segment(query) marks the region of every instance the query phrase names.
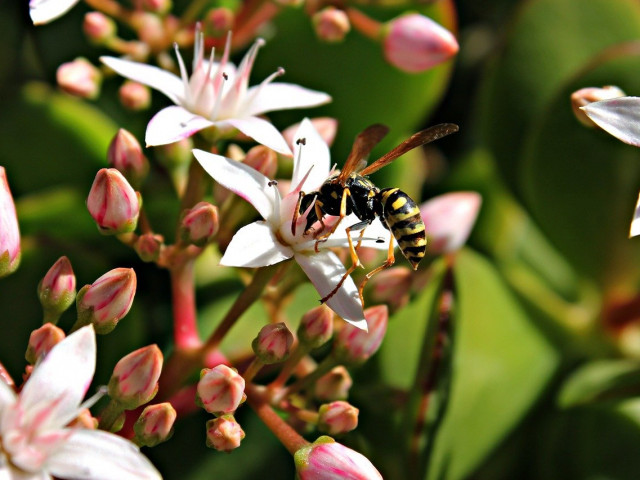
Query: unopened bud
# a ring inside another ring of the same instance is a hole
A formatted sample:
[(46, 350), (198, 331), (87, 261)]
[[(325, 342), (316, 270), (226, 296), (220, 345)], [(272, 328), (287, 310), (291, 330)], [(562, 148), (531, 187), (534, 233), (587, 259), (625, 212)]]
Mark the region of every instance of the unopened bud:
[(114, 21), (103, 13), (93, 11), (95, 12), (90, 12), (85, 15), (83, 23), (83, 30), (86, 36), (93, 42), (97, 44), (102, 44), (106, 41), (114, 37), (116, 33), (116, 25)]
[(107, 159), (110, 166), (118, 170), (127, 180), (132, 185), (139, 187), (142, 182), (146, 177), (149, 171), (149, 163), (146, 157), (142, 152), (142, 148), (136, 137), (126, 130), (121, 128), (114, 137), (109, 146), (107, 153)]
[(298, 450), (294, 455), (296, 470), (300, 480), (356, 479), (361, 480), (382, 480), (382, 476), (368, 459), (360, 453), (346, 447), (327, 436), (322, 436), (312, 443)]
[(139, 236), (134, 245), (135, 250), (143, 262), (153, 262), (158, 259), (164, 246), (164, 240), (162, 235), (150, 233), (146, 233)]
[[(329, 117), (319, 117), (311, 119), (311, 122), (318, 133), (327, 145), (331, 146), (333, 143), (337, 132), (338, 122), (335, 118)], [(293, 149), (295, 147), (294, 143), (297, 137), (297, 132), (300, 126), (300, 122), (286, 128), (282, 133), (289, 146)]]
[(133, 111), (140, 111), (149, 108), (151, 101), (151, 94), (150, 90), (146, 85), (133, 81), (127, 80), (120, 86), (118, 93), (121, 104), (127, 109)]
[(312, 309), (303, 315), (297, 332), (299, 341), (311, 348), (318, 348), (327, 342), (333, 336), (333, 311), (323, 304)]
[(19, 228), (14, 201), (10, 190), (4, 167), (0, 167), (0, 278), (10, 274), (16, 270), (20, 262), (21, 252)]
[(259, 145), (250, 149), (242, 162), (261, 173), (268, 178), (272, 178), (275, 176), (277, 169), (277, 156), (276, 152), (265, 146)]
[(206, 441), (207, 446), (218, 451), (229, 452), (239, 447), (242, 441), (245, 437), (245, 433), (232, 414), (227, 414), (208, 421), (206, 425), (207, 432)]
[(69, 423), (69, 428), (77, 428), (90, 429), (94, 430), (97, 429), (99, 422), (95, 417), (93, 417), (89, 409), (85, 408), (80, 411), (78, 415), (73, 421)]
[(31, 332), (25, 357), (28, 362), (33, 365), (41, 358), (45, 356), (53, 347), (65, 338), (65, 334), (63, 330), (51, 323), (47, 323), (39, 328)]
[(99, 93), (102, 80), (102, 76), (99, 69), (85, 59), (81, 58), (77, 58), (76, 60), (62, 64), (58, 68), (56, 74), (56, 79), (59, 86), (65, 92), (78, 97), (89, 99), (93, 99), (97, 97)]
[(168, 402), (158, 404), (150, 405), (145, 408), (135, 423), (133, 427), (138, 445), (152, 447), (171, 438), (173, 431), (173, 426), (177, 417), (177, 413), (173, 406)]
[(591, 128), (597, 126), (587, 115), (581, 108), (591, 103), (604, 100), (626, 96), (626, 93), (616, 86), (605, 86), (601, 88), (593, 87), (588, 87), (577, 90), (571, 94), (571, 103), (573, 112), (577, 120), (579, 120), (583, 125)]
[(238, 374), (236, 370), (224, 365), (219, 365), (211, 369), (204, 369), (201, 374), (197, 387), (198, 398), (201, 405), (207, 412), (215, 414), (233, 413), (246, 398), (244, 394), (245, 382), (244, 378)]
[(293, 335), (284, 323), (279, 323), (266, 325), (260, 331), (257, 337), (253, 340), (252, 345), (253, 350), (257, 357), (265, 364), (270, 364), (282, 362), (288, 358), (293, 342)]
[(452, 33), (429, 18), (419, 14), (415, 13), (403, 15), (392, 20), (386, 25), (386, 36), (384, 40), (384, 54), (387, 61), (399, 69), (411, 73), (422, 72), (450, 59), (458, 52), (459, 47), (456, 39)]
[(150, 401), (156, 395), (158, 388), (158, 381), (162, 368), (163, 356), (159, 348), (155, 344), (139, 349), (125, 356), (116, 364), (108, 385), (108, 393), (110, 397), (118, 402), (127, 410), (133, 409)]
[(87, 207), (91, 215), (96, 222), (101, 233), (106, 234), (117, 234), (131, 232), (136, 228), (140, 209), (141, 200), (139, 195), (131, 186), (120, 172), (114, 168), (103, 168), (97, 173), (87, 199)]
[(411, 287), (413, 279), (412, 271), (407, 267), (394, 267), (383, 271), (373, 277), (369, 283), (369, 293), (372, 300), (376, 303), (386, 303), (393, 312), (405, 306), (409, 300)]
[(125, 268), (116, 268), (103, 275), (92, 284), (84, 286), (77, 295), (76, 302), (78, 313), (78, 322), (80, 326), (92, 323), (97, 334), (105, 334), (111, 332), (122, 318), (128, 313), (133, 301), (137, 284), (136, 276), (133, 269)]
[(205, 36), (210, 37), (219, 37), (225, 34), (233, 28), (235, 16), (232, 10), (226, 7), (220, 7), (211, 9), (207, 12), (203, 20), (203, 24)]
[(201, 247), (206, 245), (212, 241), (218, 230), (219, 224), (217, 207), (207, 202), (200, 202), (186, 212), (181, 221), (180, 226), (180, 239), (186, 244), (192, 244)]
[(377, 351), (383, 339), (386, 332), (388, 321), (388, 309), (386, 305), (379, 305), (374, 307), (369, 308), (364, 311), (365, 319), (367, 323), (368, 330), (366, 331), (350, 324), (344, 324), (342, 329), (336, 337), (334, 345), (334, 352), (340, 360), (346, 363), (353, 363), (357, 364), (365, 362), (369, 358)]
[(348, 16), (344, 11), (332, 6), (328, 6), (313, 15), (312, 20), (317, 37), (321, 40), (333, 43), (343, 41), (345, 37), (349, 32), (351, 28), (350, 22)]
[(141, 42), (153, 48), (162, 45), (166, 43), (167, 33), (162, 19), (157, 14), (141, 11), (135, 11), (131, 16), (130, 22), (132, 27), (134, 28)]
[(347, 398), (353, 381), (347, 369), (343, 366), (337, 366), (317, 380), (314, 386), (314, 395), (317, 400), (322, 401), (329, 401), (343, 400)]
[(347, 402), (343, 401), (336, 401), (331, 403), (320, 405), (319, 412), (318, 427), (320, 431), (329, 435), (340, 435), (353, 430), (358, 426), (358, 420), (359, 410)]
[(143, 9), (149, 12), (161, 15), (163, 15), (170, 11), (172, 7), (172, 0), (142, 0), (142, 5)]
[(459, 249), (465, 244), (476, 221), (483, 198), (477, 192), (452, 192), (435, 197), (420, 206), (421, 215), (424, 222), (429, 240), (428, 252), (435, 255), (455, 251)]
[(57, 319), (58, 316), (69, 308), (75, 299), (76, 293), (76, 279), (71, 264), (65, 255), (55, 262), (38, 285), (38, 295), (44, 310)]

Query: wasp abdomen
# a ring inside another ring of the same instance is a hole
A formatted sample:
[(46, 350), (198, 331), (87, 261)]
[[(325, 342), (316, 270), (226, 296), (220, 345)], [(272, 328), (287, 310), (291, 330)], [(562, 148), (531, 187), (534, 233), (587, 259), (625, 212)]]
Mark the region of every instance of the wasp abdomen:
[(417, 205), (408, 195), (397, 188), (388, 188), (380, 191), (380, 200), (382, 207), (382, 215), (384, 220), (394, 236), (403, 254), (415, 269), (426, 253), (426, 242), (425, 226), (421, 216), (420, 211)]

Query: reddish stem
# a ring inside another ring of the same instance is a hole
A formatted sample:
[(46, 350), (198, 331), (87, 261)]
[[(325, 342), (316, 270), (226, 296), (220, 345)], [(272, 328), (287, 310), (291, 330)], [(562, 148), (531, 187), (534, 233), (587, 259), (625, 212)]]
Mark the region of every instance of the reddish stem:
[(194, 261), (190, 259), (170, 270), (173, 302), (174, 332), (175, 349), (180, 350), (188, 350), (196, 348), (200, 346), (201, 342), (197, 328), (197, 318), (195, 301), (194, 266)]

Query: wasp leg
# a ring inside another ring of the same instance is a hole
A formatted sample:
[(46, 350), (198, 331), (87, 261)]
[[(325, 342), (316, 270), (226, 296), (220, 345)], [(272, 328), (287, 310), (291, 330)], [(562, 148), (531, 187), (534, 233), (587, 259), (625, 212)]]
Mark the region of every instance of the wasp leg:
[[(316, 239), (315, 248), (316, 253), (320, 252), (319, 251), (318, 244), (322, 242), (326, 241), (337, 229), (341, 222), (347, 215), (347, 198), (351, 196), (349, 188), (344, 188), (341, 203), (339, 219), (333, 227), (326, 233)], [(317, 233), (319, 233), (324, 230), (325, 226), (321, 219), (322, 227)]]
[(384, 263), (368, 273), (362, 281), (359, 287), (359, 295), (361, 300), (364, 306), (363, 291), (365, 286), (370, 279), (376, 274), (385, 269), (391, 266), (395, 263), (394, 248), (394, 240), (391, 236), (389, 243), (387, 260)]

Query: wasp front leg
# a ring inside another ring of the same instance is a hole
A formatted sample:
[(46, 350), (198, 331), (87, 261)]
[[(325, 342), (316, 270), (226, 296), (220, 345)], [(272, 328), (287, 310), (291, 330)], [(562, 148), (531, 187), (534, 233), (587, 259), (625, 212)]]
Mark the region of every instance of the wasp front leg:
[[(319, 243), (326, 241), (337, 229), (341, 222), (347, 215), (347, 200), (351, 195), (349, 188), (345, 187), (343, 191), (340, 206), (339, 218), (337, 221), (329, 231), (316, 239), (315, 248), (315, 252), (320, 252), (318, 247)], [(324, 223), (322, 223), (322, 229), (318, 233), (322, 231), (325, 227)]]

